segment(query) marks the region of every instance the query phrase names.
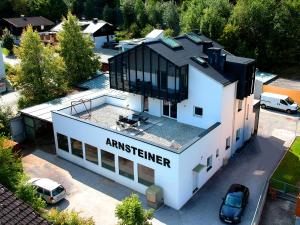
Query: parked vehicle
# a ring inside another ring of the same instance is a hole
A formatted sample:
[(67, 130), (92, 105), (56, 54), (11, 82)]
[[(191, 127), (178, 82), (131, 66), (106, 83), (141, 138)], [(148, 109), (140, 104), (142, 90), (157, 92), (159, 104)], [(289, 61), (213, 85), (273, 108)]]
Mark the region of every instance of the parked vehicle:
[(297, 103), (293, 102), (295, 101), (289, 97), (289, 96), (265, 92), (261, 94), (261, 101), (260, 103), (262, 108), (271, 108), (284, 111), (288, 113), (290, 113), (297, 112), (299, 107), (298, 107)]
[(232, 223), (236, 224), (241, 222), (241, 218), (245, 208), (248, 202), (249, 194), (249, 190), (246, 186), (239, 184), (232, 184), (223, 199), (219, 212), (219, 218), (223, 221), (227, 223)]
[(60, 201), (66, 197), (66, 191), (64, 187), (60, 184), (54, 181), (47, 178), (33, 178), (29, 180), (30, 183), (37, 188), (37, 191), (40, 196), (49, 204), (54, 204)]

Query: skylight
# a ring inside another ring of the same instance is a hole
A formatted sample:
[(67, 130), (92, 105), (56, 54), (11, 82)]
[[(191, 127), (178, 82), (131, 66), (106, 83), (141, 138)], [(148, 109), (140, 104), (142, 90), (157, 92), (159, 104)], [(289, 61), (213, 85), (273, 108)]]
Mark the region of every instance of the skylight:
[(191, 57), (192, 60), (202, 66), (206, 67), (207, 65), (207, 61), (204, 59), (200, 57)]
[(198, 44), (202, 43), (203, 41), (200, 36), (192, 32), (188, 33), (186, 35), (188, 38), (189, 39), (195, 43)]
[(161, 38), (161, 40), (164, 44), (173, 49), (181, 48), (182, 46), (180, 43), (173, 38), (169, 37), (165, 37)]

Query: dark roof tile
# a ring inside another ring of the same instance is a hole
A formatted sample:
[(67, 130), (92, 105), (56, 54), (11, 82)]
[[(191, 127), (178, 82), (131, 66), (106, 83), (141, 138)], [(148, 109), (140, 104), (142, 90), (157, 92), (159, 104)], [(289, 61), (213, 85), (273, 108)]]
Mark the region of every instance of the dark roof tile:
[(26, 203), (21, 200), (16, 198), (13, 194), (12, 192), (11, 192), (2, 185), (0, 183), (0, 224), (11, 225), (48, 225), (52, 224), (43, 218), (37, 213)]
[(40, 16), (38, 17), (27, 17), (9, 18), (4, 18), (2, 19), (6, 21), (15, 27), (19, 28), (23, 28), (29, 26), (27, 25), (32, 25), (33, 27), (42, 26), (50, 26), (54, 25), (54, 22), (51, 21), (44, 17)]

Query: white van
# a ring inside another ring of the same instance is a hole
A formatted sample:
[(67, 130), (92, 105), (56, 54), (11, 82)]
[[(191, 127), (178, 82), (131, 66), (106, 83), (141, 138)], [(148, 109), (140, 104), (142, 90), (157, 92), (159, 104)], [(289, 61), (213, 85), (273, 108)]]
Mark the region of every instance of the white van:
[(54, 181), (47, 178), (33, 178), (28, 181), (33, 185), (33, 186), (37, 188), (37, 193), (49, 204), (54, 204), (58, 202), (66, 197), (66, 191), (64, 187), (58, 183)]
[(284, 111), (288, 113), (297, 112), (298, 110), (298, 105), (289, 97), (285, 95), (276, 94), (267, 92), (265, 92), (261, 94), (261, 100), (260, 104), (262, 108), (272, 108)]

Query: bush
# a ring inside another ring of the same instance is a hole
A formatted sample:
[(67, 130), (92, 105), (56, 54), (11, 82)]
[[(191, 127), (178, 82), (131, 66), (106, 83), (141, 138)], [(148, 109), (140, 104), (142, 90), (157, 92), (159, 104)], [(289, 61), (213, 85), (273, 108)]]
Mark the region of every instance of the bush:
[(0, 135), (3, 136), (10, 136), (10, 120), (13, 116), (13, 113), (10, 107), (4, 106), (0, 104)]
[(150, 225), (153, 223), (149, 222), (153, 217), (153, 210), (147, 210), (143, 209), (141, 202), (140, 202), (138, 197), (136, 194), (132, 194), (132, 195), (124, 199), (121, 204), (118, 205), (116, 209), (115, 213), (119, 220), (119, 224), (122, 225)]
[(3, 147), (3, 137), (0, 137), (0, 183), (2, 184), (10, 190), (15, 191), (16, 191), (17, 187), (18, 184), (21, 179), (23, 174), (23, 170), (22, 165), (20, 158), (19, 158), (13, 154), (12, 149), (7, 149)]
[(39, 212), (46, 207), (46, 203), (42, 198), (37, 195), (37, 191), (36, 188), (29, 183), (28, 184), (28, 179), (24, 174), (16, 188), (16, 192), (15, 193), (17, 197), (21, 199), (25, 202), (32, 206), (35, 210), (39, 211)]
[(6, 29), (4, 29), (2, 37), (2, 47), (5, 48), (10, 52), (8, 53), (12, 53), (12, 52), (14, 45), (14, 41), (13, 37), (10, 32)]
[(73, 211), (59, 211), (56, 209), (52, 208), (48, 213), (46, 216), (47, 220), (54, 224), (55, 225), (95, 225), (95, 223), (92, 218), (81, 218), (77, 212)]

